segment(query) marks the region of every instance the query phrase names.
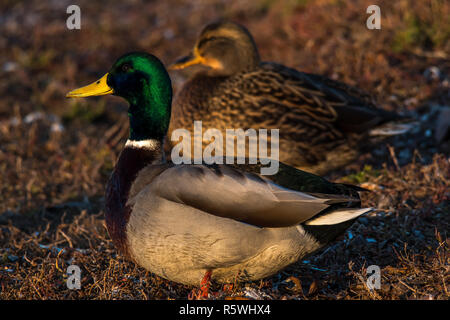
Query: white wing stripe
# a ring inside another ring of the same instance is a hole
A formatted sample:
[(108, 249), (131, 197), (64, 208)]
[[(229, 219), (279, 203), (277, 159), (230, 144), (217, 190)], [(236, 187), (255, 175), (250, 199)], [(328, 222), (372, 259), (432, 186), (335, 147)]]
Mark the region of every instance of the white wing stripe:
[(334, 211), (319, 217), (311, 220), (305, 223), (307, 225), (332, 225), (341, 223), (355, 218), (361, 215), (369, 212), (375, 210), (372, 208), (360, 208), (356, 209), (347, 209)]

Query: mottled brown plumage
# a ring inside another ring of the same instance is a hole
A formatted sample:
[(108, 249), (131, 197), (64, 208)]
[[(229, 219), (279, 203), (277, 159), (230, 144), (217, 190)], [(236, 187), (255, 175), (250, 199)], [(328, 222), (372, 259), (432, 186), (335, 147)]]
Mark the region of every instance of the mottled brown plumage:
[[(172, 69), (179, 69), (199, 63), (210, 68), (198, 73), (185, 83), (175, 98), (169, 134), (176, 128), (193, 129), (193, 120), (202, 120), (203, 129), (216, 128), (224, 132), (228, 128), (280, 129), (280, 160), (301, 169), (320, 174), (340, 167), (348, 163), (357, 156), (361, 145), (367, 145), (370, 131), (388, 122), (401, 120), (399, 115), (377, 108), (369, 95), (355, 88), (322, 76), (301, 72), (276, 63), (260, 61), (257, 49), (249, 32), (243, 27), (230, 22), (218, 22), (206, 26), (199, 37), (192, 53), (172, 65)], [(405, 126), (399, 131), (403, 132), (409, 127)], [(381, 133), (387, 135), (387, 130)]]

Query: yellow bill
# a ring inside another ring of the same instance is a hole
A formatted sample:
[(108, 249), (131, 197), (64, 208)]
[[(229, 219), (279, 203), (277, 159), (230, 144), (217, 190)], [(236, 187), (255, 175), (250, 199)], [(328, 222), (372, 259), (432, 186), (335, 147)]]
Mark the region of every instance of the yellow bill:
[(104, 95), (111, 94), (114, 92), (112, 88), (107, 85), (107, 81), (108, 73), (106, 73), (103, 77), (93, 83), (83, 87), (73, 90), (66, 94), (66, 97), (71, 98), (79, 97), (98, 96)]
[(192, 65), (200, 64), (204, 64), (204, 60), (201, 56), (192, 54), (190, 54), (186, 56), (179, 59), (169, 66), (169, 69), (172, 70), (183, 69)]

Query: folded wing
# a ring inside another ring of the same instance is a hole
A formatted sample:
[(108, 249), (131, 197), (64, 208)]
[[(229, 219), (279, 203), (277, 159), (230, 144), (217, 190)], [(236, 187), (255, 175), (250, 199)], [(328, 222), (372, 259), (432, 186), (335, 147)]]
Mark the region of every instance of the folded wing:
[(321, 194), (317, 195), (291, 190), (264, 179), (257, 175), (240, 171), (225, 165), (177, 165), (169, 168), (160, 174), (150, 185), (152, 192), (165, 199), (190, 206), (210, 214), (243, 222), (261, 227), (284, 227), (299, 224), (317, 215), (337, 203), (359, 202), (359, 199), (347, 196)]

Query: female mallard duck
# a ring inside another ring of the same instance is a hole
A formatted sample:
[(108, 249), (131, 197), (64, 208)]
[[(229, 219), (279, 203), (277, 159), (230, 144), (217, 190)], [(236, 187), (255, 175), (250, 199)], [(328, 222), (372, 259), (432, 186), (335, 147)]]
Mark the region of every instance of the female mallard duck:
[(109, 233), (116, 247), (126, 256), (153, 273), (170, 280), (191, 285), (198, 285), (204, 274), (204, 284), (210, 277), (217, 282), (231, 282), (237, 277), (242, 280), (254, 280), (269, 276), (326, 244), (344, 231), (360, 215), (371, 210), (360, 206), (359, 187), (331, 183), (320, 177), (281, 164), (277, 175), (264, 177), (256, 174), (259, 165), (175, 165), (164, 160), (162, 144), (170, 122), (172, 92), (170, 79), (162, 63), (152, 55), (144, 53), (129, 53), (118, 59), (107, 74), (97, 81), (87, 86), (71, 91), (66, 97), (82, 97), (112, 94), (123, 97), (129, 104), (130, 135), (118, 159), (106, 188), (106, 222)]
[(392, 135), (402, 133), (409, 129), (411, 125), (386, 123), (402, 119), (399, 115), (377, 108), (369, 96), (357, 89), (321, 76), (302, 72), (271, 62), (261, 62), (256, 45), (251, 35), (244, 27), (231, 22), (222, 21), (206, 25), (198, 38), (191, 54), (176, 61), (170, 68), (181, 69), (198, 63), (209, 68), (199, 72), (186, 82), (174, 101), (173, 114), (169, 132), (177, 128), (192, 128), (193, 120), (201, 120), (204, 128), (216, 128), (223, 131), (231, 126), (244, 129), (253, 128), (279, 129), (280, 160), (297, 168), (318, 174), (323, 174), (347, 164), (359, 154), (358, 150), (363, 144), (367, 145), (367, 137), (374, 135)]

